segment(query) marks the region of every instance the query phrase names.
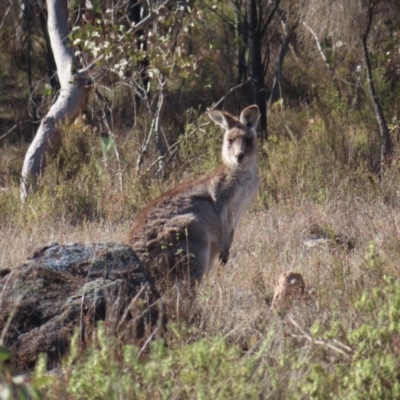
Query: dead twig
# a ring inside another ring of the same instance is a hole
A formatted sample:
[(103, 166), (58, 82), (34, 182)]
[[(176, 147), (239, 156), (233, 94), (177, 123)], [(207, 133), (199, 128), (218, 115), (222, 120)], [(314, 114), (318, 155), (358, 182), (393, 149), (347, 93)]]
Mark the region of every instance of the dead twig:
[(17, 126), (18, 125), (13, 125), (15, 126), (11, 128), (11, 129), (1, 136), (0, 135), (0, 140), (1, 140), (10, 134)]
[(145, 286), (142, 286), (139, 291), (136, 295), (131, 301), (128, 307), (127, 306), (121, 318), (116, 327), (115, 331), (118, 332), (120, 328), (126, 319), (129, 313), (132, 309), (132, 305), (136, 304), (135, 303), (140, 297), (144, 291), (145, 290)]
[[(123, 195), (124, 192), (123, 177), (123, 170), (119, 151), (118, 146), (115, 135), (111, 127), (113, 126), (112, 111), (111, 113), (112, 108), (109, 104), (107, 99), (95, 88), (95, 93), (99, 99), (104, 103), (101, 109), (102, 113), (102, 121), (106, 129), (108, 134), (111, 139), (114, 151), (118, 166), (118, 174), (120, 189), (120, 191)], [(107, 109), (111, 120), (111, 126), (108, 121), (107, 114)]]
[(138, 357), (139, 359), (141, 355), (147, 346), (150, 342), (154, 335), (155, 335), (159, 328), (157, 327), (149, 336), (146, 341), (143, 345), (140, 351), (139, 352)]
[[(301, 338), (304, 338), (314, 345), (319, 345), (330, 349), (342, 355), (347, 359), (350, 360), (353, 353), (353, 349), (349, 346), (344, 345), (337, 340), (335, 340), (338, 346), (333, 345), (323, 340), (316, 340), (311, 336), (304, 331), (300, 326), (293, 318), (289, 316), (288, 318), (289, 322), (299, 330), (302, 334)], [(291, 335), (294, 337), (300, 337), (297, 335)], [(341, 348), (337, 347), (340, 346)]]
[(212, 111), (216, 109), (220, 103), (222, 103), (231, 93), (240, 88), (252, 80), (251, 76), (250, 78), (249, 78), (245, 81), (229, 89), (229, 90), (226, 95), (221, 98), (215, 105), (208, 110), (208, 111)]
[[(164, 158), (168, 156), (169, 154), (169, 158), (170, 160), (175, 153), (177, 149), (175, 149), (180, 143), (187, 139), (195, 133), (200, 129), (204, 127), (209, 125), (211, 122), (206, 122), (208, 123), (203, 124), (199, 127), (193, 130), (188, 134), (186, 135), (181, 139), (177, 141), (169, 147), (164, 155), (159, 157), (148, 167), (144, 173), (139, 176), (139, 178), (143, 177), (146, 174), (156, 165)], [(150, 134), (149, 137), (151, 136)]]
[(164, 175), (167, 162), (165, 158), (168, 154), (168, 143), (162, 126), (162, 122), (163, 112), (165, 105), (165, 84), (160, 81), (160, 93), (155, 120), (155, 126), (154, 124), (155, 132), (155, 136), (157, 149), (160, 155), (159, 167), (156, 174), (158, 176), (162, 176)]
[(2, 21), (0, 25), (0, 31), (2, 30), (3, 26), (8, 15), (10, 11), (13, 4), (12, 4), (11, 0), (10, 1), (10, 6), (9, 6), (4, 14), (3, 20)]

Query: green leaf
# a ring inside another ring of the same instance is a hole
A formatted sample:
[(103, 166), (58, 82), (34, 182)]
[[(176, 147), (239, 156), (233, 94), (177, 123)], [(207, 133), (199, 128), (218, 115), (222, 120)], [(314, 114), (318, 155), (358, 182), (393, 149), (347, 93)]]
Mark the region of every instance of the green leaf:
[(10, 356), (10, 354), (8, 349), (2, 346), (0, 346), (0, 362), (2, 362), (8, 360)]
[(45, 375), (47, 376), (35, 377), (32, 381), (32, 385), (37, 388), (40, 388), (45, 387), (53, 382), (54, 380), (51, 376)]

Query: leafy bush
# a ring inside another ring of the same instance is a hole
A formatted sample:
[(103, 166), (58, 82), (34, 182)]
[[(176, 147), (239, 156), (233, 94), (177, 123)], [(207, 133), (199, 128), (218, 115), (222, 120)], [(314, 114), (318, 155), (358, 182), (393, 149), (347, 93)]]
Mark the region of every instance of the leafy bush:
[[(104, 328), (100, 325), (95, 338), (89, 349), (82, 353), (79, 349), (78, 334), (74, 337), (70, 354), (63, 366), (68, 384), (64, 389), (72, 398), (99, 399), (154, 399), (185, 398), (208, 399), (257, 398), (261, 392), (263, 384), (263, 369), (260, 361), (265, 348), (252, 355), (244, 355), (238, 347), (227, 344), (225, 340), (218, 338), (203, 339), (176, 349), (168, 349), (162, 340), (152, 343), (146, 355), (141, 356), (142, 350), (133, 346), (126, 346), (120, 349), (112, 339), (106, 337)], [(54, 381), (53, 386), (48, 388), (48, 398), (58, 398), (60, 389)], [(43, 377), (41, 372), (36, 376), (37, 380)]]
[(359, 324), (346, 333), (339, 322), (332, 322), (328, 329), (323, 329), (318, 324), (311, 328), (315, 342), (322, 339), (333, 344), (335, 349), (338, 353), (335, 362), (328, 362), (325, 352), (314, 352), (311, 365), (302, 365), (307, 371), (300, 384), (301, 393), (312, 399), (332, 398), (343, 399), (392, 399), (400, 397), (400, 361), (399, 357), (400, 349), (400, 281), (384, 274), (383, 279), (386, 285), (363, 293), (355, 305)]

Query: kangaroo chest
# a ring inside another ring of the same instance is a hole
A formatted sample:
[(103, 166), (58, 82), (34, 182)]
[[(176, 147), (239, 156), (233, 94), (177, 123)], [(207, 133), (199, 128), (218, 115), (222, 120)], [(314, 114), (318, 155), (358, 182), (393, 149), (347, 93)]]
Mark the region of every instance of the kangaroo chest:
[(228, 208), (228, 214), (232, 222), (234, 227), (236, 226), (238, 221), (247, 208), (248, 209), (252, 202), (256, 193), (259, 184), (259, 180), (256, 173), (252, 174), (250, 173), (240, 177), (240, 183), (233, 192), (229, 202), (227, 206)]

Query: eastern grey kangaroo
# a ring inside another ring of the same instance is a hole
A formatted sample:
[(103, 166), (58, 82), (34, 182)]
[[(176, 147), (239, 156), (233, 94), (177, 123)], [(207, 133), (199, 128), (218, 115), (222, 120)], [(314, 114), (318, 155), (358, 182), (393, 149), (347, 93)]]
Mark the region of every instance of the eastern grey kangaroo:
[(235, 229), (242, 214), (252, 202), (259, 184), (257, 173), (257, 137), (256, 128), (259, 118), (259, 109), (255, 104), (244, 109), (241, 113), (239, 119), (224, 111), (211, 111), (208, 116), (225, 130), (222, 149), (222, 164), (213, 171), (192, 181), (180, 184), (154, 200), (135, 217), (130, 233), (129, 241), (157, 283), (164, 278), (168, 281), (184, 280), (192, 286), (206, 274), (218, 256), (223, 265), (228, 259)]

